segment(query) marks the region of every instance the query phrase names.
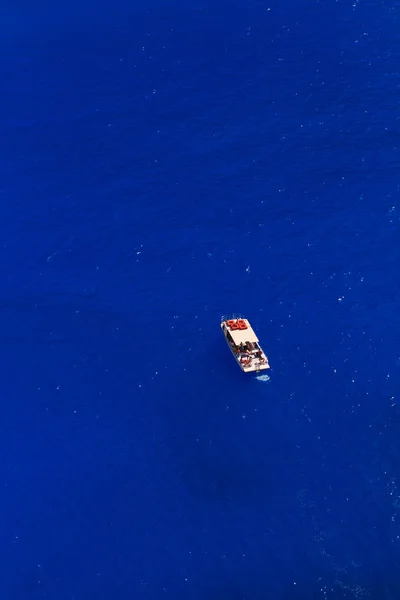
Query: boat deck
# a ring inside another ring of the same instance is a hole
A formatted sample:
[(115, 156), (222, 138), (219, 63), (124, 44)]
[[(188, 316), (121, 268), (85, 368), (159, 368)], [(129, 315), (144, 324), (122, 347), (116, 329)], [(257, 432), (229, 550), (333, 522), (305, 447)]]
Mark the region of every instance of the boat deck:
[(221, 322), (221, 327), (227, 342), (234, 356), (242, 371), (247, 372), (259, 372), (265, 370), (270, 369), (268, 359), (261, 347), (258, 339), (255, 333), (247, 319), (239, 319), (246, 324), (246, 328), (233, 330), (227, 326), (228, 321), (225, 320)]

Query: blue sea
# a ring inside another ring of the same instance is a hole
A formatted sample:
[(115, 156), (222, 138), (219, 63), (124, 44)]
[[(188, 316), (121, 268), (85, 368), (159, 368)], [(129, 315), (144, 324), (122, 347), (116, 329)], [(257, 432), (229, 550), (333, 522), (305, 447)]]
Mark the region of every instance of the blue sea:
[[(400, 5), (398, 0), (213, 0), (165, 0), (63, 3), (4, 0), (0, 9), (2, 91), (1, 96), (0, 216), (1, 252), (0, 598), (6, 600), (396, 600), (400, 599)], [(241, 373), (220, 331), (221, 317), (235, 311), (249, 318), (271, 363), (269, 379)]]

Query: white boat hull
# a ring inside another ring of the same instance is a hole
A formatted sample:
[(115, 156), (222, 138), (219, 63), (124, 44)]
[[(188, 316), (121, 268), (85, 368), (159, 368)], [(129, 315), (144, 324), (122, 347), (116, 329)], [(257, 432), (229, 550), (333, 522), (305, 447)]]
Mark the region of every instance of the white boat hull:
[(251, 372), (260, 373), (258, 372), (269, 370), (270, 366), (266, 355), (262, 349), (255, 333), (247, 319), (223, 319), (221, 323), (221, 328), (227, 343), (237, 363), (243, 372), (247, 373)]

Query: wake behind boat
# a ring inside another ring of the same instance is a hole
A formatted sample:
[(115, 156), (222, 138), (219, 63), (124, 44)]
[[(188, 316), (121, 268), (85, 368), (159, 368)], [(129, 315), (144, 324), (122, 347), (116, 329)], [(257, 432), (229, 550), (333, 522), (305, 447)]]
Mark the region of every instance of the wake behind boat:
[(221, 324), (221, 328), (228, 344), (236, 360), (243, 372), (259, 372), (270, 368), (267, 357), (260, 345), (257, 337), (248, 320), (243, 318), (228, 318), (223, 317)]

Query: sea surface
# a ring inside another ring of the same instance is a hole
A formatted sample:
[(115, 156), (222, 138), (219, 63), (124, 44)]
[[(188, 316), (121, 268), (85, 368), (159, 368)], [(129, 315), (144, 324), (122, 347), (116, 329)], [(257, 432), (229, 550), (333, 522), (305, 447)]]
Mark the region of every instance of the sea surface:
[[(0, 118), (0, 366), (0, 596), (2, 600), (330, 600), (349, 599), (396, 600), (400, 599), (400, 4), (398, 0), (235, 0), (72, 2), (5, 0), (0, 7), (1, 74)], [(221, 316), (235, 311), (248, 317), (272, 365), (269, 381), (241, 373), (220, 331)]]

